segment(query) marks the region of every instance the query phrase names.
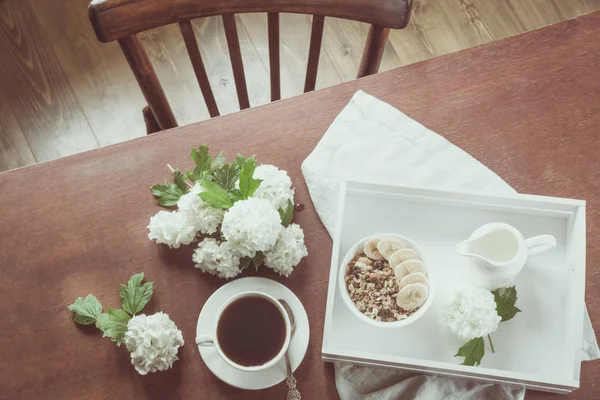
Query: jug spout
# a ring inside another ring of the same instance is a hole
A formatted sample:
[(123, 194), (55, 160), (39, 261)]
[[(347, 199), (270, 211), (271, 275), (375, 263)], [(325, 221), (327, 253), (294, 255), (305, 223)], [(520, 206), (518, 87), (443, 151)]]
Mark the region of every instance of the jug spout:
[(473, 255), (470, 251), (470, 246), (473, 240), (471, 239), (467, 239), (457, 245), (456, 250), (459, 254), (466, 256), (473, 256)]

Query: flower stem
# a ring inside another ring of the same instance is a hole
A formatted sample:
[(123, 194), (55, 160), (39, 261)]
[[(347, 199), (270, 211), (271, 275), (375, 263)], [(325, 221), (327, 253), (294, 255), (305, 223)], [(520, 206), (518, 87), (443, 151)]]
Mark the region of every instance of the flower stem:
[(494, 347), (492, 341), (491, 337), (488, 333), (487, 338), (488, 336), (489, 343), (491, 347), (492, 353), (495, 353)]
[[(173, 173), (175, 172), (175, 171), (171, 165), (169, 164), (167, 164), (168, 169)], [(192, 184), (191, 184), (186, 180), (184, 181), (189, 188), (192, 188)]]

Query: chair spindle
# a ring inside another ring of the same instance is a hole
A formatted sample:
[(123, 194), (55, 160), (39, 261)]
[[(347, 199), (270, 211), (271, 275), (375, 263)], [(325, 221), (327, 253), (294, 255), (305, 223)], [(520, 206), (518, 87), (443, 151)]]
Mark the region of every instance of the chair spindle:
[(213, 117), (220, 115), (219, 111), (210, 83), (201, 55), (191, 22), (188, 20), (179, 23), (180, 30), (183, 37), (186, 48), (205, 102), (210, 116)]
[(268, 13), (268, 36), (269, 52), (270, 74), (271, 101), (275, 101), (281, 99), (280, 62), (280, 46), (279, 13)]
[(359, 78), (377, 73), (380, 66), (383, 54), (390, 30), (389, 28), (373, 25), (371, 25), (369, 30), (357, 75), (357, 78)]
[(313, 91), (315, 88), (321, 47), (324, 25), (324, 16), (317, 15), (313, 15), (309, 52), (304, 90), (304, 92)]
[(118, 40), (122, 50), (129, 64), (140, 87), (148, 105), (160, 127), (163, 130), (177, 127), (177, 123), (174, 115), (149, 58), (137, 36), (135, 35), (126, 36)]
[(235, 19), (235, 14), (223, 14), (222, 16), (227, 43), (230, 56), (239, 104), (241, 110), (249, 108), (250, 104), (248, 94), (240, 46)]

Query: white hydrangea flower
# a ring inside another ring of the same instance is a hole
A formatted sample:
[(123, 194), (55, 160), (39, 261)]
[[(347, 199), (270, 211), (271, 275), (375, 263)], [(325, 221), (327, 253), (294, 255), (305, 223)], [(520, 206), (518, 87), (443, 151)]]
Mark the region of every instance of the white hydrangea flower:
[(203, 234), (210, 235), (216, 232), (219, 224), (222, 222), (225, 210), (217, 209), (209, 206), (203, 201), (199, 195), (204, 190), (197, 182), (190, 191), (190, 192), (180, 197), (177, 203), (177, 206), (180, 212), (188, 218), (190, 222), (194, 224), (196, 230)]
[(237, 201), (225, 214), (222, 224), (221, 230), (224, 237), (231, 246), (237, 247), (239, 251), (246, 250), (247, 253), (253, 253), (259, 251), (270, 251), (276, 243), (283, 228), (281, 224), (281, 218), (278, 212), (268, 200), (253, 198)]
[(239, 267), (241, 255), (237, 248), (228, 242), (219, 243), (216, 239), (210, 238), (205, 238), (199, 245), (192, 258), (195, 263), (196, 268), (199, 268), (203, 272), (216, 275), (221, 278), (228, 279), (232, 278), (238, 275), (242, 272)]
[(150, 218), (150, 222), (147, 228), (150, 231), (148, 236), (150, 240), (156, 240), (157, 243), (165, 244), (172, 248), (179, 248), (181, 244), (188, 245), (195, 239), (196, 235), (195, 221), (191, 221), (185, 214), (175, 211), (170, 212), (162, 210)]
[(468, 287), (459, 292), (453, 301), (451, 311), (447, 321), (448, 327), (455, 333), (465, 339), (469, 340), (487, 335), (496, 330), (501, 319), (496, 310), (496, 305), (493, 294), (487, 290), (474, 287)]
[(270, 165), (260, 165), (255, 169), (253, 177), (256, 179), (261, 179), (262, 181), (259, 187), (253, 196), (254, 197), (271, 201), (276, 209), (286, 209), (289, 200), (290, 201), (294, 202), (294, 189), (291, 188), (292, 183), (290, 178), (285, 170), (279, 170), (276, 166)]
[(162, 312), (159, 312), (155, 314), (147, 316), (143, 314), (137, 315), (130, 319), (128, 323), (128, 329), (125, 334), (124, 338), (124, 342), (128, 350), (131, 354), (131, 363), (141, 375), (145, 375), (149, 372), (153, 372), (166, 370), (172, 367), (173, 363), (178, 359), (177, 355), (179, 348), (184, 345), (182, 333), (168, 315)]
[(265, 264), (277, 272), (281, 275), (288, 277), (291, 273), (294, 267), (299, 264), (300, 260), (304, 257), (308, 255), (307, 249), (304, 242), (304, 233), (298, 224), (292, 224), (283, 230), (275, 247), (270, 251), (265, 253)]
[[(212, 238), (206, 238), (200, 242), (192, 257), (193, 261), (196, 263), (196, 267), (202, 269), (205, 273), (204, 269), (210, 264), (215, 262), (214, 258), (214, 254), (218, 251), (220, 244), (216, 239)], [(202, 266), (206, 265), (206, 267)]]

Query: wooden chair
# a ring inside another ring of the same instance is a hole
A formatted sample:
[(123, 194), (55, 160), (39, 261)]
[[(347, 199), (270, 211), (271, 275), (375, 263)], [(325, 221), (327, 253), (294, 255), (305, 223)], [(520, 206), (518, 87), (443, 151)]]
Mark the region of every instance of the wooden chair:
[(240, 109), (245, 109), (250, 107), (234, 13), (266, 12), (268, 16), (268, 32), (270, 67), (271, 101), (280, 99), (280, 74), (279, 13), (297, 13), (313, 15), (309, 52), (304, 92), (313, 91), (315, 87), (325, 16), (365, 22), (371, 24), (357, 76), (361, 77), (373, 74), (378, 71), (389, 30), (405, 28), (409, 19), (412, 0), (92, 0), (89, 6), (89, 15), (94, 31), (101, 42), (118, 41), (148, 104), (143, 111), (148, 133), (176, 127), (177, 123), (171, 108), (150, 61), (136, 34), (146, 30), (173, 23), (178, 23), (196, 76), (211, 117), (218, 116), (219, 112), (199, 50), (190, 20), (203, 17), (222, 15)]

